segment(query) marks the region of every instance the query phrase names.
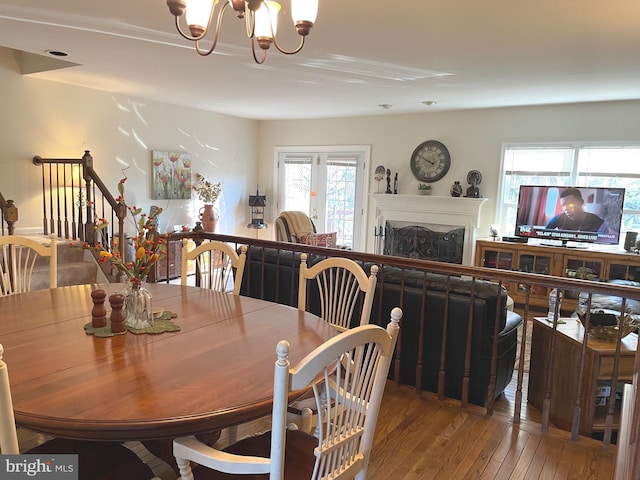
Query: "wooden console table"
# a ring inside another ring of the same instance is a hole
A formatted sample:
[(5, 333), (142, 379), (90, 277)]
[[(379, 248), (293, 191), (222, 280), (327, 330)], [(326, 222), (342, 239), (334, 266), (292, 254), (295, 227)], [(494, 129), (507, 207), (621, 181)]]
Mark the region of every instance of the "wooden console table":
[[(553, 371), (551, 377), (550, 421), (559, 428), (570, 431), (573, 413), (576, 402), (584, 333), (584, 329), (577, 318), (562, 318), (566, 323), (558, 324), (553, 355)], [(583, 379), (580, 402), (582, 406), (579, 429), (580, 434), (589, 436), (604, 431), (608, 397), (605, 391), (612, 383), (616, 344), (588, 337), (584, 362)], [(533, 325), (528, 393), (528, 402), (542, 412), (546, 389), (547, 370), (551, 362), (550, 349), (554, 326), (543, 317), (535, 317)], [(619, 393), (623, 391), (624, 384), (631, 382), (638, 339), (636, 334), (630, 334), (622, 340), (616, 389)], [(613, 424), (614, 429), (618, 430), (621, 404), (621, 400), (617, 400)]]
[[(551, 275), (563, 277), (602, 281), (618, 279), (640, 281), (640, 255), (619, 251), (607, 250), (595, 248), (581, 249), (496, 241), (478, 240), (476, 244), (475, 266)], [(544, 285), (535, 285), (532, 290), (529, 301), (531, 305), (547, 308), (549, 291)], [(521, 284), (507, 284), (509, 294), (517, 304), (524, 304), (526, 297), (526, 291)], [(563, 310), (567, 312), (575, 311), (579, 291), (564, 291)]]

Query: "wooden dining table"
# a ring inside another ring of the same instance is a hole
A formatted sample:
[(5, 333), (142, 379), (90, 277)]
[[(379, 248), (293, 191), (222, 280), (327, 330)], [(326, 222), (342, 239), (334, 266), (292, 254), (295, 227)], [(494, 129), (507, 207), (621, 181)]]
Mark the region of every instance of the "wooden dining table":
[(8, 367), (17, 425), (41, 432), (71, 439), (120, 441), (167, 439), (182, 435), (210, 432), (257, 418), (270, 413), (277, 342), (285, 338), (291, 345), (290, 359), (293, 365), (322, 343), (336, 334), (331, 326), (314, 315), (286, 306), (257, 299), (180, 285), (149, 284), (155, 310), (166, 310), (178, 315), (173, 321), (180, 327), (179, 331), (156, 334), (128, 334), (102, 338), (85, 333), (84, 325), (91, 322), (92, 290), (102, 288), (110, 295), (123, 287), (118, 284), (72, 286), (0, 297), (0, 342), (4, 347), (4, 359)]

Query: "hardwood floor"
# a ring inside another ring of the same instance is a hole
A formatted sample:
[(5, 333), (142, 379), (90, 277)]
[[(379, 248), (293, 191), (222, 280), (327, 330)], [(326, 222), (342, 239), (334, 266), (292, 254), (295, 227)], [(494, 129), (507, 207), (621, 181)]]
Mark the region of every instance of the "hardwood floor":
[(419, 396), (409, 387), (389, 385), (386, 390), (377, 428), (368, 477), (373, 480), (444, 479), (566, 479), (612, 479), (615, 457), (615, 447), (604, 451), (600, 442), (583, 437), (577, 442), (570, 441), (568, 432), (553, 429), (543, 435), (533, 417), (540, 414), (529, 408), (523, 408), (525, 419), (519, 426), (513, 425), (507, 411), (511, 412), (513, 400), (506, 395), (497, 402), (495, 414), (489, 417), (478, 407), (461, 408), (455, 401), (440, 402), (431, 394), (426, 393)]
[[(379, 416), (368, 475), (368, 480), (469, 479), (588, 479), (601, 480), (613, 478), (615, 459), (615, 446), (604, 450), (600, 442), (583, 436), (576, 442), (571, 441), (568, 432), (552, 428), (545, 434), (540, 432), (539, 412), (523, 403), (523, 419), (520, 425), (513, 425), (511, 419), (515, 394), (515, 381), (497, 401), (495, 413), (488, 417), (482, 407), (461, 408), (458, 401), (450, 400), (441, 402), (431, 393), (416, 394), (413, 388), (388, 383)], [(175, 480), (176, 476), (167, 464), (153, 456), (138, 442), (128, 442), (129, 446), (145, 461), (162, 480)], [(265, 419), (239, 428), (239, 436), (269, 428), (269, 421)], [(21, 446), (36, 443), (43, 438), (39, 435), (22, 433), (20, 438)], [(224, 443), (227, 437), (223, 434), (218, 443)]]
[[(457, 401), (439, 402), (433, 393), (416, 394), (413, 388), (388, 383), (379, 417), (368, 475), (368, 480), (469, 479), (586, 479), (603, 480), (612, 478), (615, 459), (615, 446), (605, 450), (600, 442), (583, 436), (576, 442), (570, 441), (568, 432), (553, 429), (542, 435), (539, 423), (540, 414), (534, 409), (523, 404), (523, 420), (519, 426), (513, 425), (511, 419), (515, 394), (514, 382), (496, 404), (496, 412), (488, 417), (482, 408), (473, 406), (462, 409)], [(162, 480), (174, 480), (174, 474), (166, 465), (151, 455), (145, 459)], [(239, 435), (268, 428), (270, 422), (263, 420), (240, 428)], [(132, 445), (137, 453), (144, 455), (144, 448)], [(225, 443), (224, 433), (219, 442)]]

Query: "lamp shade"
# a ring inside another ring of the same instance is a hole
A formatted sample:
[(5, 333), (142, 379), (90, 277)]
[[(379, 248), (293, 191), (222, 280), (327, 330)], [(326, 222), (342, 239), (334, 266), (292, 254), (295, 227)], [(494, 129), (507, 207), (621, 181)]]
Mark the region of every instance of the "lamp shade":
[(186, 5), (186, 21), (190, 28), (196, 26), (205, 29), (208, 25), (211, 12), (214, 7), (214, 3), (217, 4), (217, 0), (187, 0)]
[(306, 21), (311, 23), (315, 23), (317, 17), (318, 5), (318, 0), (292, 0), (291, 7), (291, 12), (294, 25), (298, 24), (299, 22)]
[(281, 6), (276, 2), (268, 0), (265, 0), (260, 7), (255, 13), (255, 34), (256, 38), (272, 38), (277, 32), (277, 17)]

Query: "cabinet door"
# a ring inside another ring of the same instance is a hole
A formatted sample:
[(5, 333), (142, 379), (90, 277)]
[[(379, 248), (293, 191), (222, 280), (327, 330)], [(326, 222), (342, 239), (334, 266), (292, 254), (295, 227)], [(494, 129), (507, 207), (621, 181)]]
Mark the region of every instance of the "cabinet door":
[[(518, 270), (522, 272), (548, 275), (553, 274), (552, 269), (552, 265), (553, 257), (548, 254), (542, 254), (532, 251), (524, 251), (519, 254), (518, 261)], [(546, 299), (548, 292), (547, 286), (537, 285), (532, 285), (531, 293), (534, 297), (541, 296)], [(518, 289), (522, 292), (526, 292), (526, 286), (521, 284)]]
[(482, 266), (490, 268), (495, 268), (508, 270), (512, 270), (514, 265), (514, 251), (506, 251), (497, 249), (493, 250), (489, 249), (485, 249), (483, 253), (482, 262)]
[(610, 263), (609, 267), (608, 272), (607, 280), (614, 280), (618, 279), (636, 281), (640, 281), (640, 265), (636, 265), (628, 263), (627, 264), (617, 263), (615, 261)]
[[(604, 276), (604, 260), (593, 259), (593, 254), (589, 257), (574, 257), (566, 256), (564, 264), (564, 276), (571, 278), (573, 278), (596, 281), (602, 280)], [(577, 299), (579, 295), (579, 291), (565, 291), (565, 299)]]
[[(515, 269), (515, 262), (516, 250), (508, 246), (503, 247), (493, 242), (488, 242), (478, 241), (476, 249), (476, 258), (475, 265), (483, 267), (510, 270)], [(509, 294), (513, 293), (513, 288), (509, 282), (504, 282), (503, 285), (508, 290)]]
[(165, 281), (168, 279), (174, 279), (180, 277), (181, 254), (182, 244), (180, 241), (167, 242), (166, 255), (157, 262), (156, 267), (156, 281)]

